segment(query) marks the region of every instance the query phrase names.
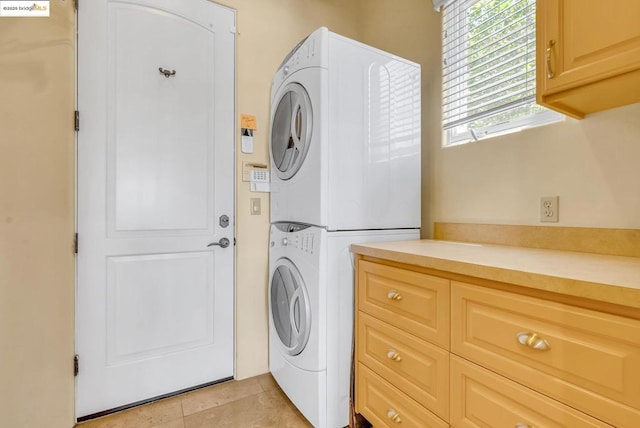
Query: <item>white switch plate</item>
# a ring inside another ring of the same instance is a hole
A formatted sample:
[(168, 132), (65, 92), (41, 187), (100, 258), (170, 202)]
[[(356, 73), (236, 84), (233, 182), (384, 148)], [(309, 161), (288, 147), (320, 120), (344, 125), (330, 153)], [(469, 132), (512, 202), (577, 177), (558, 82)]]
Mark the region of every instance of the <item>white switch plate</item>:
[(549, 196), (547, 197), (541, 197), (540, 202), (540, 222), (559, 222), (559, 196)]
[(250, 207), (251, 215), (260, 215), (261, 213), (261, 199), (259, 198), (250, 198)]

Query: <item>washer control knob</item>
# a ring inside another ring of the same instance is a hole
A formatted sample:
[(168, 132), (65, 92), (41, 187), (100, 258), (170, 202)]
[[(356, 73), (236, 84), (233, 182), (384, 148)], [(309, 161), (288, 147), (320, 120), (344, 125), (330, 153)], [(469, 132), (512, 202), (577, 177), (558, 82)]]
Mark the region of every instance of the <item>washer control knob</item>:
[(284, 67), (283, 72), (284, 76), (287, 76), (289, 72), (289, 67), (288, 65)]

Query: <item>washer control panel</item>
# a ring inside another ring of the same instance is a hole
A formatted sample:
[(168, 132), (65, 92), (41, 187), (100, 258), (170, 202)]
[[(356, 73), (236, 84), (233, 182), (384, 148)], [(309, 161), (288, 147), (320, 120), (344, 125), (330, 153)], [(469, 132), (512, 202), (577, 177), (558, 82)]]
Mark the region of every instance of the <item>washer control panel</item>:
[(304, 224), (288, 223), (275, 223), (271, 233), (271, 247), (279, 246), (298, 249), (302, 252), (310, 254), (314, 254), (319, 243), (318, 234), (318, 229)]
[(299, 250), (313, 254), (314, 250), (314, 235), (309, 233), (295, 233), (290, 239), (286, 238), (282, 238), (287, 240), (287, 245), (291, 247), (299, 249)]

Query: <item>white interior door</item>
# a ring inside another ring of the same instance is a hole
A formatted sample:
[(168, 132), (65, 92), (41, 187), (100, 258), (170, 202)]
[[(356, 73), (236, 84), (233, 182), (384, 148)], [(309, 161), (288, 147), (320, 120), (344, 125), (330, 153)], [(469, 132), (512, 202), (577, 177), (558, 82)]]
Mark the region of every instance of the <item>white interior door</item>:
[[(94, 0), (82, 2), (79, 9), (78, 97), (81, 125), (78, 135), (78, 221), (77, 350), (80, 362), (76, 395), (76, 414), (80, 417), (233, 376), (234, 364), (234, 114), (235, 11), (204, 0)], [(228, 238), (229, 247), (207, 246)], [(223, 215), (229, 218), (228, 224), (220, 220)]]

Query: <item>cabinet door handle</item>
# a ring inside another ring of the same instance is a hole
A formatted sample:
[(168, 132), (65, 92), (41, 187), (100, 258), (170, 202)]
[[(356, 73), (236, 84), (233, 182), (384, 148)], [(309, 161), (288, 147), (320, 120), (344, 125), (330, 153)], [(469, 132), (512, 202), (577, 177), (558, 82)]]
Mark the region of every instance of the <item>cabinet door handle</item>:
[(518, 424), (517, 422), (514, 428), (534, 428), (533, 426), (525, 423), (519, 422)]
[(527, 332), (521, 332), (517, 334), (517, 339), (520, 344), (527, 346), (532, 349), (541, 351), (545, 351), (550, 350), (550, 346), (547, 340), (539, 336), (535, 333)]
[(387, 294), (387, 298), (390, 300), (394, 300), (398, 301), (402, 299), (402, 296), (395, 290), (390, 290)]
[(398, 352), (392, 349), (389, 349), (387, 353), (387, 358), (394, 361), (399, 362), (403, 359), (402, 358)]
[(389, 408), (387, 412), (387, 418), (398, 424), (402, 422), (402, 421), (398, 412), (395, 410), (391, 408)]
[(556, 42), (554, 40), (550, 40), (548, 43), (546, 50), (546, 57), (547, 75), (547, 79), (551, 79), (555, 77), (555, 74), (552, 69), (551, 61), (551, 57), (552, 49), (555, 45)]

